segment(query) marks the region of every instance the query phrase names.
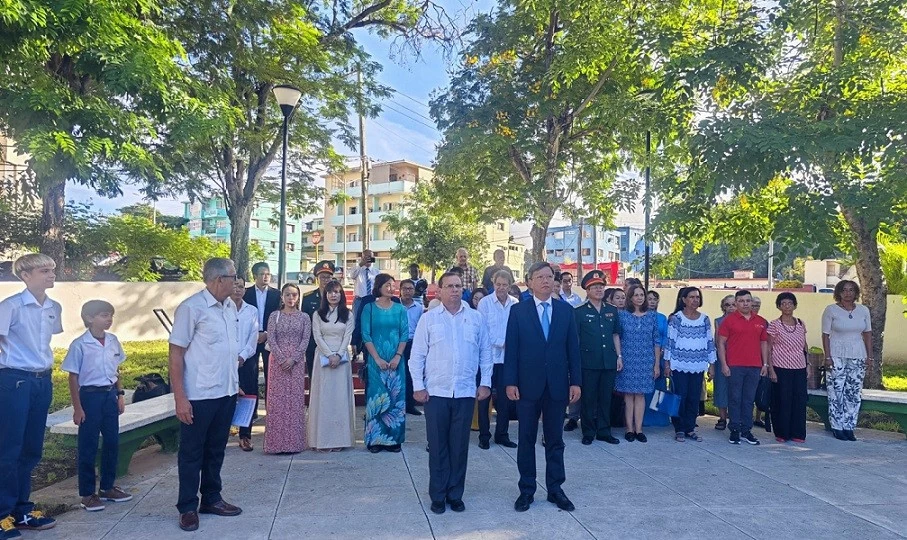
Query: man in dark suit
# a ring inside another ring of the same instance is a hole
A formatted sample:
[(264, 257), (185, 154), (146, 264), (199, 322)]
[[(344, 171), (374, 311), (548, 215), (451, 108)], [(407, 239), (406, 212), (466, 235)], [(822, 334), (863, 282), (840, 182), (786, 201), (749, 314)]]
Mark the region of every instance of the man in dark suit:
[(508, 397), (516, 402), (519, 430), (518, 461), (520, 495), (513, 506), (517, 512), (527, 511), (533, 501), (536, 485), (535, 445), (537, 440), (538, 420), (541, 415), (545, 442), (547, 500), (565, 511), (574, 511), (574, 506), (561, 489), (565, 476), (563, 456), (564, 446), (562, 428), (567, 404), (579, 401), (581, 394), (581, 362), (577, 330), (572, 306), (552, 296), (555, 282), (553, 268), (546, 261), (532, 264), (528, 272), (528, 281), (533, 298), (512, 306), (508, 322), (505, 343), (504, 378)]
[(259, 358), (262, 362), (267, 386), (269, 352), (265, 348), (267, 338), (268, 320), (272, 312), (278, 310), (280, 306), (280, 294), (277, 289), (270, 287), (271, 274), (268, 264), (263, 261), (252, 265), (252, 271), (255, 282), (253, 286), (247, 287), (243, 301), (257, 308), (259, 317), (259, 332), (257, 350), (251, 361), (244, 362), (244, 367), (250, 370), (254, 370), (255, 392), (257, 394)]

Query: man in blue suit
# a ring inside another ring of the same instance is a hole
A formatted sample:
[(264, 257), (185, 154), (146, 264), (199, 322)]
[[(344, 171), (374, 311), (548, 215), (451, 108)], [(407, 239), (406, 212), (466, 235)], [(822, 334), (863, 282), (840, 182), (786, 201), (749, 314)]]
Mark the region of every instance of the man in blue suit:
[(535, 444), (537, 439), (538, 422), (541, 415), (545, 442), (547, 500), (565, 511), (574, 511), (574, 506), (564, 493), (561, 486), (565, 480), (563, 427), (566, 405), (579, 401), (581, 394), (581, 362), (578, 337), (573, 309), (568, 303), (552, 297), (555, 281), (552, 266), (544, 261), (532, 265), (528, 272), (528, 282), (532, 295), (532, 299), (512, 305), (505, 340), (504, 380), (508, 397), (516, 403), (519, 426), (518, 462), (520, 495), (513, 506), (517, 512), (527, 511), (532, 502), (536, 488)]

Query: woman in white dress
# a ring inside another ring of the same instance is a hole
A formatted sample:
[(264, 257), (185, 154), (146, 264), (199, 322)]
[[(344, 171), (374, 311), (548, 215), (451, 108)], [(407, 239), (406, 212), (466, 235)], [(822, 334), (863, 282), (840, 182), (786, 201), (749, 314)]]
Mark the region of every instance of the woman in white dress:
[(316, 345), (315, 361), (313, 367), (308, 428), (308, 440), (310, 447), (322, 451), (337, 451), (354, 446), (354, 421), (355, 409), (349, 347), (354, 326), (354, 318), (347, 306), (342, 286), (336, 281), (328, 284), (325, 288), (319, 309), (313, 316), (313, 335)]

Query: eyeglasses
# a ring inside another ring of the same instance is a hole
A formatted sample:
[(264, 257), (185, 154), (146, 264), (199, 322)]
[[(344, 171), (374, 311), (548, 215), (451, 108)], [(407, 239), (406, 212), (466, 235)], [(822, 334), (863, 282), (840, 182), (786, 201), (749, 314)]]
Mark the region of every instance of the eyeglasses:
[(232, 274), (234, 275), (228, 275), (220, 276), (221, 279), (225, 279), (236, 280), (237, 276), (237, 274)]

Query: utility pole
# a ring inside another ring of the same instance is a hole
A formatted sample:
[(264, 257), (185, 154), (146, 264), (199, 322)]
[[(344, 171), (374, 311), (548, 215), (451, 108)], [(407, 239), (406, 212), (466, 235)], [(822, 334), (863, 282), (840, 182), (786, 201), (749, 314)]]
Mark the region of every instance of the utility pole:
[(650, 268), (650, 220), (651, 206), (650, 183), (650, 166), (649, 162), (651, 150), (651, 133), (649, 129), (646, 132), (646, 156), (647, 162), (645, 172), (645, 223), (644, 240), (645, 244), (644, 267), (644, 289), (649, 290)]
[(361, 196), (362, 228), (362, 249), (363, 251), (369, 248), (368, 214), (368, 178), (369, 174), (368, 167), (368, 159), (366, 153), (366, 149), (365, 118), (363, 114), (362, 79), (361, 68), (357, 70), (357, 77), (359, 104), (358, 110), (359, 122), (359, 132), (361, 171)]
[(773, 262), (774, 252), (774, 246), (773, 239), (770, 238), (768, 246), (768, 268), (767, 285), (768, 291), (773, 291), (773, 270), (774, 266)]
[(582, 279), (583, 273), (583, 256), (582, 252), (583, 242), (584, 222), (584, 218), (582, 216), (579, 221), (579, 231), (577, 237), (577, 270), (576, 281), (580, 283)]

